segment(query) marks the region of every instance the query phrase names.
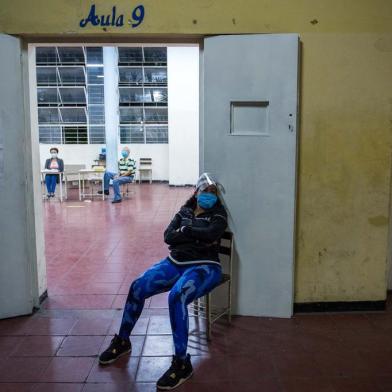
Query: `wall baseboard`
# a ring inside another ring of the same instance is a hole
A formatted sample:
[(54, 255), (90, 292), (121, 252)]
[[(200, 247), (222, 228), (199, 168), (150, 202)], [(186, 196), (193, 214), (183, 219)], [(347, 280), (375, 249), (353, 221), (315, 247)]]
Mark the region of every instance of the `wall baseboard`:
[(299, 303), (294, 303), (294, 313), (322, 312), (335, 312), (358, 311), (381, 311), (385, 310), (386, 306), (386, 300), (381, 301), (364, 301), (330, 302)]
[[(168, 184), (168, 180), (152, 180), (152, 183), (163, 183), (161, 184), (165, 183)], [(149, 180), (145, 179), (143, 180), (141, 180), (141, 184), (145, 183), (149, 183)], [(138, 179), (134, 181), (136, 182), (135, 183), (139, 184), (139, 179)]]

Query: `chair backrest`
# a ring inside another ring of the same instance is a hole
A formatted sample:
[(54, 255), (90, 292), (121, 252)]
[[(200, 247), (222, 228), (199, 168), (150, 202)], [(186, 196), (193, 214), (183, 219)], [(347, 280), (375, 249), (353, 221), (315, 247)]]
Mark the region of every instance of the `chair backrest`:
[(73, 182), (74, 181), (78, 181), (79, 177), (79, 173), (78, 175), (79, 170), (84, 169), (86, 169), (86, 165), (84, 164), (66, 164), (65, 166), (64, 164), (65, 181)]
[(223, 271), (231, 276), (232, 274), (232, 270), (233, 248), (233, 233), (229, 231), (226, 231), (223, 235), (220, 242), (219, 247), (219, 255), (223, 255), (228, 257), (226, 263), (222, 262), (222, 256), (221, 258), (222, 268), (227, 271)]
[(64, 166), (64, 172), (69, 173), (73, 173), (78, 174), (78, 171), (82, 169), (86, 169), (86, 165), (84, 164), (67, 164), (65, 165)]
[(139, 167), (143, 167), (141, 166), (145, 167), (143, 168), (150, 167), (152, 166), (152, 158), (140, 158), (139, 161)]

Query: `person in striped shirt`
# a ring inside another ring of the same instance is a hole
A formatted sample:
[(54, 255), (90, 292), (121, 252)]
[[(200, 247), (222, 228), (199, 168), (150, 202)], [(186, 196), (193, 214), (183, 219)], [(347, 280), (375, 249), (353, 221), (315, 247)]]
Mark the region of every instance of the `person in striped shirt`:
[[(120, 189), (120, 185), (132, 182), (135, 174), (136, 168), (136, 164), (134, 160), (129, 158), (130, 150), (126, 145), (121, 152), (122, 158), (118, 162), (118, 173), (106, 171), (104, 175), (104, 191), (105, 195), (109, 195), (109, 184), (110, 180), (113, 180), (112, 185), (113, 183), (114, 197), (112, 203), (119, 203), (122, 201)], [(97, 192), (102, 194), (102, 191)]]

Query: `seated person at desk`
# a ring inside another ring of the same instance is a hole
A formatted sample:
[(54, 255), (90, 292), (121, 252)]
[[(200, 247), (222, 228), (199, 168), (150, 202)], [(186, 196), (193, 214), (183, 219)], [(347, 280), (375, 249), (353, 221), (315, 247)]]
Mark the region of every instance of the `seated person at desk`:
[(164, 240), (169, 246), (170, 255), (152, 266), (131, 284), (125, 306), (119, 333), (115, 335), (109, 346), (99, 357), (99, 363), (103, 365), (110, 364), (122, 356), (131, 352), (130, 334), (142, 312), (145, 300), (152, 296), (166, 291), (170, 291), (168, 298), (170, 319), (175, 351), (171, 366), (162, 376), (157, 383), (158, 390), (172, 390), (190, 378), (193, 372), (190, 356), (187, 352), (188, 336), (188, 316), (187, 305), (211, 291), (222, 280), (222, 273), (218, 255), (220, 240), (227, 226), (227, 213), (217, 194), (217, 184), (208, 173), (203, 173), (198, 181), (195, 192), (174, 217), (164, 233)]
[[(128, 147), (124, 147), (121, 152), (122, 158), (118, 162), (118, 167), (119, 173), (115, 173), (106, 171), (104, 175), (104, 191), (105, 195), (109, 195), (109, 183), (112, 178), (113, 182), (114, 198), (112, 203), (118, 203), (122, 201), (121, 197), (120, 188), (121, 184), (131, 183), (135, 174), (136, 166), (135, 161), (129, 158), (130, 151)], [(102, 191), (98, 191), (99, 194), (102, 194)]]
[[(47, 159), (45, 163), (45, 170), (50, 171), (63, 173), (64, 169), (64, 164), (62, 159), (58, 158), (58, 154), (59, 150), (55, 147), (50, 149), (51, 158)], [(55, 192), (56, 184), (59, 183), (60, 177), (58, 174), (54, 174), (47, 173), (45, 176), (45, 181), (47, 189), (47, 197), (49, 198), (55, 196)]]

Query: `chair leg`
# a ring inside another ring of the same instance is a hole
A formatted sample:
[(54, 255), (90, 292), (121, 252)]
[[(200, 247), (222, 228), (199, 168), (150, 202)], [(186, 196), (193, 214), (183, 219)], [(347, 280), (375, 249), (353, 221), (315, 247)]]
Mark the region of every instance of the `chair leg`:
[(210, 294), (207, 294), (206, 297), (206, 304), (207, 322), (207, 340), (210, 341), (211, 341), (211, 305), (210, 301), (211, 299)]
[(228, 321), (229, 325), (231, 323), (232, 315), (232, 295), (231, 284), (231, 280), (229, 280), (228, 285)]
[(198, 317), (199, 315), (199, 308), (200, 304), (199, 299), (198, 297), (194, 302), (194, 315)]

